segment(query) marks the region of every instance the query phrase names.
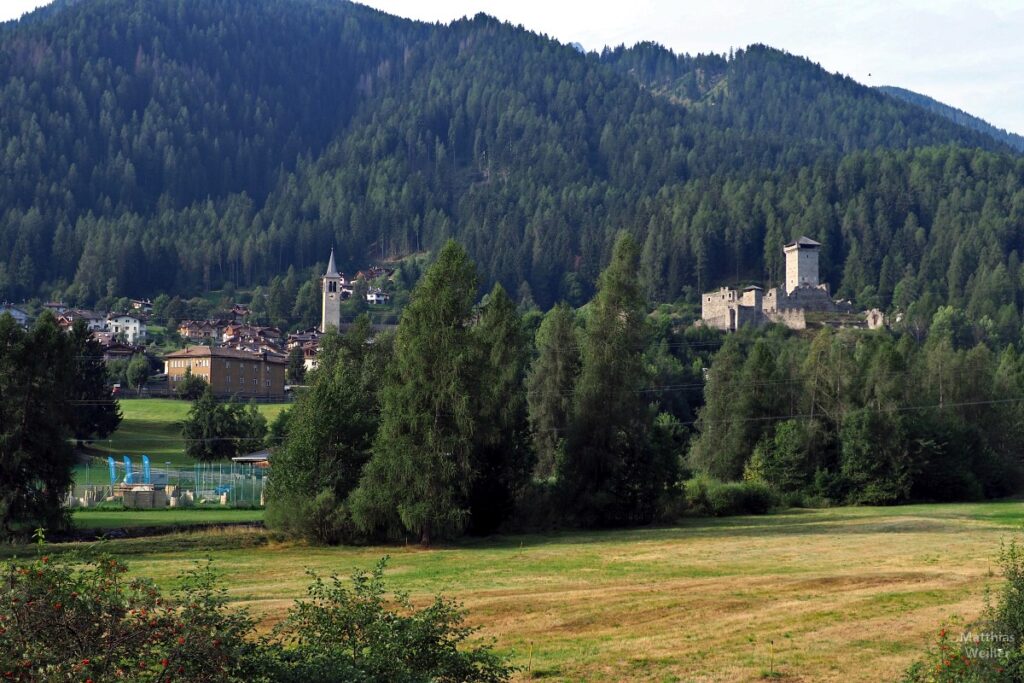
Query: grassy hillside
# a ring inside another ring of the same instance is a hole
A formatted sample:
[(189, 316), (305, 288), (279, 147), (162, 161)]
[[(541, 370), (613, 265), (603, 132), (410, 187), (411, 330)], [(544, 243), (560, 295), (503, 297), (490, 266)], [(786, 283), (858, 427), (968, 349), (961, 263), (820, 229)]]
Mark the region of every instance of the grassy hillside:
[[(181, 431), (181, 426), (191, 406), (191, 402), (172, 399), (120, 399), (120, 405), (124, 418), (118, 430), (111, 435), (109, 439), (95, 442), (93, 448), (104, 456), (109, 454), (118, 457), (122, 455), (148, 455), (153, 463), (171, 462), (175, 464), (187, 464), (194, 462), (185, 455)], [(258, 409), (266, 418), (269, 423), (282, 411), (288, 408), (289, 404), (259, 404)]]
[(996, 580), (992, 573), (999, 542), (1012, 536), (1024, 519), (1024, 506), (1013, 501), (1000, 503), (795, 511), (765, 517), (693, 520), (674, 528), (498, 537), (429, 550), (412, 547), (317, 548), (272, 542), (263, 532), (222, 532), (119, 541), (107, 545), (109, 551), (129, 555), (133, 571), (167, 584), (195, 559), (190, 549), (212, 557), (224, 572), (232, 598), (261, 616), (269, 627), (306, 588), (305, 568), (344, 574), (390, 554), (389, 579), (394, 587), (409, 590), (418, 604), (439, 590), (462, 599), (484, 637), (496, 637), (500, 648), (514, 651), (516, 663), (531, 669), (521, 677), (560, 680), (749, 681), (768, 671), (771, 649), (784, 681), (892, 680), (915, 658), (946, 616), (957, 613), (969, 618), (979, 613), (984, 587)]

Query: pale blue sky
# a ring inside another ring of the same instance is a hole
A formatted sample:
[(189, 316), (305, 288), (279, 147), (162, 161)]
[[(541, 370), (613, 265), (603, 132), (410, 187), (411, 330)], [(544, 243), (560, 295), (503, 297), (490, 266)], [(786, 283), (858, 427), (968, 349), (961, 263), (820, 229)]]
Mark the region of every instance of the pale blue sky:
[[(1014, 132), (1024, 134), (1024, 3), (1019, 0), (759, 0), (631, 0), (624, 2), (569, 0), (366, 0), (369, 5), (401, 16), (443, 22), (482, 11), (566, 42), (579, 42), (588, 49), (652, 39), (681, 52), (720, 52), (758, 42), (785, 49), (869, 85), (896, 85), (927, 94)], [(13, 18), (43, 3), (38, 0), (0, 0), (0, 19)]]

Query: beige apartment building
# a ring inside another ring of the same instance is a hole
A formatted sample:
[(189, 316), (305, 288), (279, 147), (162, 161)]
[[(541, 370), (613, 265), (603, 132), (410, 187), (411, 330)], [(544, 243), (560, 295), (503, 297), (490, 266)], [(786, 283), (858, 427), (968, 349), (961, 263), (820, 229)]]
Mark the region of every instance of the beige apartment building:
[(257, 353), (224, 348), (213, 348), (205, 346), (193, 346), (168, 354), (165, 358), (165, 368), (168, 378), (169, 389), (173, 392), (188, 372), (207, 381), (216, 396), (236, 396), (242, 398), (284, 399), (285, 371), (287, 361), (284, 355), (265, 351)]

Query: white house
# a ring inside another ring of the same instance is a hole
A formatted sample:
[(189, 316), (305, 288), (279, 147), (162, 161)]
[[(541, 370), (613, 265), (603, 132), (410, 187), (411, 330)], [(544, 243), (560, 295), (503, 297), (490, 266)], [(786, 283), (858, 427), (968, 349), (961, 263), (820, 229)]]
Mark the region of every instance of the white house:
[(108, 321), (106, 317), (96, 312), (82, 309), (68, 309), (58, 317), (58, 323), (65, 328), (70, 328), (76, 320), (81, 319), (86, 322), (89, 331), (109, 331), (108, 326)]
[(108, 331), (115, 335), (123, 335), (125, 340), (130, 344), (134, 344), (138, 343), (146, 337), (147, 332), (146, 325), (137, 318), (127, 315), (112, 316), (107, 320)]
[(384, 292), (379, 288), (370, 288), (367, 292), (365, 297), (368, 304), (374, 305), (377, 304), (384, 304), (388, 302), (390, 298), (388, 294)]
[(9, 304), (3, 303), (0, 306), (0, 316), (7, 314), (11, 315), (14, 319), (16, 323), (23, 327), (28, 327), (28, 323), (29, 317), (27, 313)]

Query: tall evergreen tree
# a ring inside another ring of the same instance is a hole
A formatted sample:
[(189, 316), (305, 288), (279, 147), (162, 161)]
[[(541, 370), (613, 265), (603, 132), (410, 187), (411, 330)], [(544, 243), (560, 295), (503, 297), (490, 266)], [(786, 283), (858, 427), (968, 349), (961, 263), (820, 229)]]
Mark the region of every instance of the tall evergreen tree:
[[(343, 337), (333, 327), (320, 339), (319, 365), (312, 375), (311, 385), (291, 410), (286, 438), (274, 454), (274, 476), (268, 488), (268, 523), (273, 527), (322, 542), (333, 542), (352, 538), (354, 532), (346, 504), (347, 497), (358, 484), (378, 427), (380, 410), (377, 388), (379, 376), (389, 361), (389, 343), (380, 337), (370, 342), (372, 330), (368, 316), (360, 316)], [(330, 501), (335, 509), (325, 509)]]
[(76, 409), (71, 412), (72, 431), (75, 438), (81, 440), (106, 437), (119, 427), (122, 417), (118, 402), (107, 385), (107, 370), (102, 347), (92, 336), (84, 320), (79, 319), (74, 322), (69, 337), (74, 356), (74, 363), (69, 397), (75, 402)]
[(559, 479), (572, 514), (584, 523), (617, 524), (648, 521), (652, 518), (659, 489), (665, 484), (649, 443), (653, 414), (643, 393), (646, 381), (643, 353), (645, 346), (645, 305), (638, 279), (638, 247), (630, 236), (623, 234), (617, 240), (610, 264), (600, 276), (599, 290), (592, 304), (583, 347), (582, 367), (577, 389), (575, 414), (566, 455), (559, 470)]
[(62, 505), (62, 497), (72, 483), (73, 451), (68, 439), (71, 434), (71, 415), (80, 405), (68, 396), (67, 378), (74, 373), (75, 353), (68, 337), (59, 327), (51, 313), (44, 313), (28, 332), (23, 331), (9, 315), (0, 315), (0, 531), (5, 535), (26, 531), (41, 525), (50, 528), (62, 528), (70, 522)]
[(478, 366), (477, 351), (468, 327), (478, 286), (475, 268), (462, 246), (449, 240), (414, 291), (400, 321), (396, 337), (394, 359), (382, 393), (382, 419), (371, 457), (351, 504), (355, 520), (366, 531), (382, 530), (391, 534), (412, 533), (426, 546), (434, 539), (463, 531), (469, 519), (467, 498), (474, 475), (473, 442), (475, 380)]
[(580, 369), (580, 351), (574, 310), (565, 303), (560, 303), (546, 314), (536, 334), (537, 357), (531, 366), (526, 382), (531, 434), (537, 458), (536, 475), (546, 479), (554, 475), (557, 463), (563, 455), (573, 412), (575, 388)]
[(474, 477), (469, 500), (471, 530), (476, 533), (492, 532), (512, 511), (515, 497), (530, 476), (534, 461), (529, 439), (524, 381), (529, 350), (527, 335), (515, 304), (500, 284), (496, 284), (484, 304), (478, 321), (473, 330), (473, 336), (479, 350), (479, 365), (474, 396), (476, 407), (476, 423), (474, 431)]

